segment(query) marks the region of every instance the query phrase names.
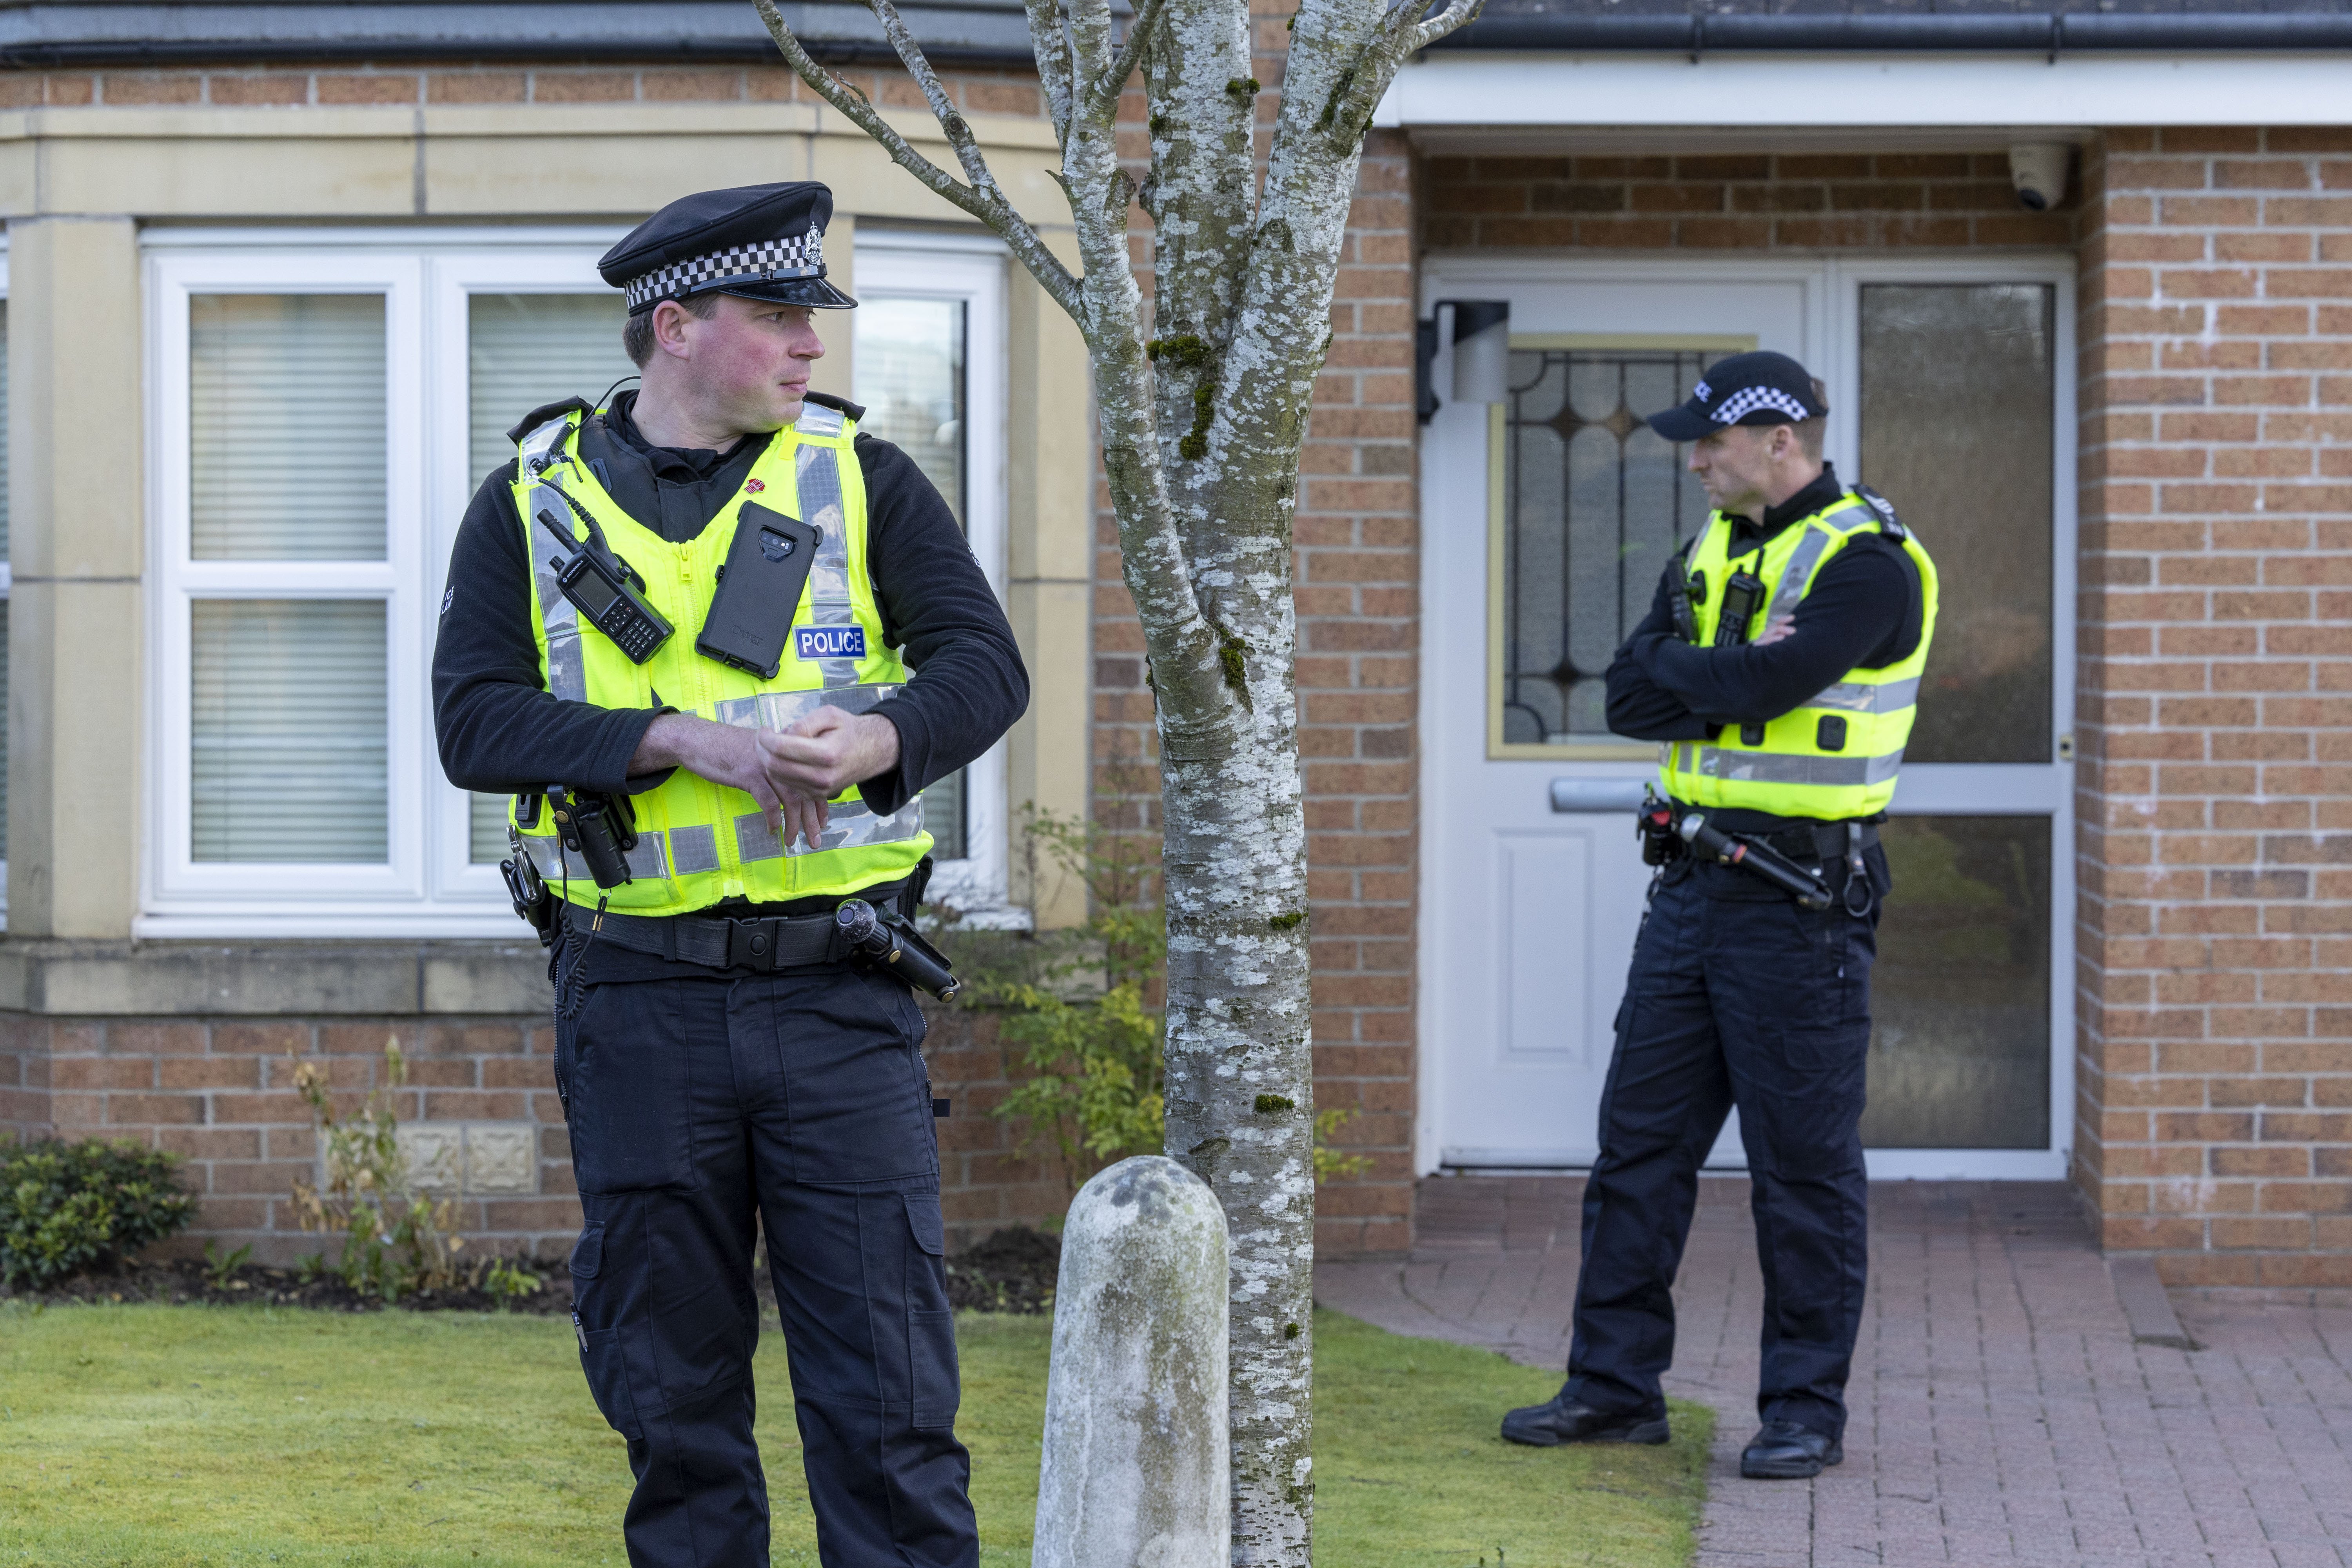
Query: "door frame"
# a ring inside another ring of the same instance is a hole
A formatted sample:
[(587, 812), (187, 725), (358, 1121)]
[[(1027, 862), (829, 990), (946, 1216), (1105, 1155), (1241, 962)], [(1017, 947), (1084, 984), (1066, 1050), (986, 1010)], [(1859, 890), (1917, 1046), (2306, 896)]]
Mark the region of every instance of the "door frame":
[[(1806, 363), (1825, 364), (1833, 396), (1824, 452), (1845, 477), (1867, 479), (1858, 471), (1859, 289), (1866, 283), (2038, 282), (2053, 288), (2052, 533), (2053, 760), (2049, 764), (1923, 764), (1907, 769), (1895, 815), (2045, 815), (2050, 817), (2050, 1142), (2041, 1150), (1889, 1149), (1866, 1152), (1872, 1179), (2067, 1180), (2072, 1159), (2077, 1052), (2074, 978), (2076, 858), (2072, 751), (2076, 682), (2077, 381), (2074, 255), (2056, 250), (1891, 256), (1713, 258), (1629, 252), (1599, 258), (1435, 251), (1423, 260), (1419, 313), (1426, 319), (1439, 298), (1475, 298), (1497, 287), (1652, 282), (1797, 281), (1804, 286)], [(1465, 424), (1454, 421), (1450, 431), (1423, 427), (1420, 502), (1423, 528), (1420, 725), (1423, 736), (1440, 733), (1435, 710), (1451, 693), (1437, 676), (1474, 647), (1483, 679), (1489, 627), (1444, 627), (1440, 571), (1468, 560), (1491, 572), (1483, 528), (1492, 500), (1490, 451), (1462, 451)], [(1416, 1037), (1424, 1048), (1442, 1037), (1435, 932), (1438, 858), (1423, 854), (1416, 918)], [(1413, 1156), (1417, 1174), (1440, 1169), (1446, 1076), (1429, 1061), (1421, 1063)], [(1441, 769), (1435, 748), (1423, 742), (1418, 766), (1422, 843), (1440, 840)], [(1969, 786), (1985, 782), (1989, 767), (2000, 767), (2005, 783), (2041, 799), (2025, 807), (1989, 812)], [(1441, 519), (1476, 516), (1483, 530), (1475, 551), (1433, 546)], [(1450, 347), (1441, 344), (1432, 384), (1449, 386)], [(1475, 487), (1477, 505), (1465, 505), (1466, 488)]]

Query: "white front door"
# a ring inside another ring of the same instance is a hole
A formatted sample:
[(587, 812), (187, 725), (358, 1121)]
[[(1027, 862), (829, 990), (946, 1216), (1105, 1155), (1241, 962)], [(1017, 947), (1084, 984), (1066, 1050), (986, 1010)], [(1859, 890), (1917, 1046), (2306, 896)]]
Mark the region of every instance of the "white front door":
[[(1792, 353), (1829, 383), (1832, 461), (1886, 492), (1938, 560), (1945, 581), (1942, 620), (1887, 846), (1898, 885), (1882, 929), (1865, 1136), (1874, 1174), (2061, 1178), (2072, 1115), (2065, 1010), (2052, 977), (2069, 974), (2068, 773), (2072, 519), (2071, 401), (2058, 368), (2071, 363), (2068, 262), (1591, 262), (1462, 258), (1424, 270), (1423, 315), (1443, 300), (1508, 300), (1511, 391), (1502, 405), (1443, 404), (1424, 432), (1423, 857), (1420, 1169), (1577, 1169), (1596, 1155), (1598, 1106), (1649, 870), (1640, 863), (1630, 808), (1654, 771), (1654, 749), (1606, 732), (1602, 675), (1618, 642), (1646, 612), (1665, 559), (1706, 517), (1705, 496), (1642, 417), (1681, 400), (1715, 358), (1756, 347)], [(1734, 1119), (1707, 1163), (1722, 1169), (1743, 1163)], [(1450, 367), (1443, 349), (1433, 382), (1444, 395)]]

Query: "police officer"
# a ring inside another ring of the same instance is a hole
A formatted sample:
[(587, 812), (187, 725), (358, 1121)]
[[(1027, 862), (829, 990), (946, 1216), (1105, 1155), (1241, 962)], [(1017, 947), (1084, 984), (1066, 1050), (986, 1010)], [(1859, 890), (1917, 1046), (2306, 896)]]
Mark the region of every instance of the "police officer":
[[(1650, 612), (1618, 652), (1607, 676), (1609, 727), (1617, 733), (1662, 742), (1662, 784), (1676, 825), (1692, 817), (1778, 852), (1829, 895), (1805, 900), (1742, 868), (1688, 852), (1659, 872), (1637, 942), (1600, 1112), (1600, 1152), (1583, 1196), (1581, 1259), (1567, 1384), (1550, 1403), (1509, 1413), (1502, 1435), (1520, 1444), (1667, 1441), (1661, 1378), (1673, 1359), (1673, 1284), (1696, 1205), (1697, 1170), (1733, 1106), (1740, 1112), (1764, 1289), (1758, 1434), (1742, 1455), (1745, 1477), (1803, 1479), (1842, 1460), (1843, 1396), (1866, 1281), (1866, 1183), (1859, 1130), (1869, 1031), (1868, 983), (1879, 903), (1892, 887), (1875, 829), (1892, 798), (1937, 615), (1937, 572), (1926, 552), (1874, 492), (1842, 485), (1821, 455), (1827, 405), (1820, 384), (1787, 355), (1753, 352), (1717, 363), (1685, 404), (1648, 420), (1668, 440), (1693, 443), (1688, 463), (1715, 506), (1701, 533), (1670, 562)], [(1677, 627), (1676, 591), (1687, 592), (1687, 615)]]
[[(821, 244), (832, 201), (824, 185), (802, 182), (702, 193), (667, 205), (602, 258), (601, 276), (628, 297), (625, 342), (643, 381), (600, 409), (575, 399), (530, 412), (513, 430), (519, 458), (488, 476), (464, 518), (434, 665), (437, 733), (446, 773), (460, 788), (513, 795), (511, 834), (553, 905), (557, 1081), (585, 1220), (572, 1258), (580, 1353), (595, 1403), (625, 1438), (636, 1485), (624, 1523), (632, 1564), (766, 1565), (769, 1505), (753, 1435), (754, 1223), (766, 1236), (823, 1563), (970, 1568), (979, 1561), (966, 1451), (952, 1432), (959, 1397), (922, 1015), (905, 984), (848, 958), (833, 932), (835, 907), (854, 896), (889, 917), (910, 916), (929, 864), (919, 792), (982, 753), (1025, 709), (1028, 683), (1006, 620), (946, 503), (903, 452), (857, 430), (861, 408), (806, 390), (821, 345), (812, 312), (856, 304), (827, 280)], [(635, 833), (625, 883), (600, 888), (556, 819), (596, 812)], [(772, 649), (723, 660), (702, 647), (766, 636)], [(714, 618), (724, 565), (746, 594)]]

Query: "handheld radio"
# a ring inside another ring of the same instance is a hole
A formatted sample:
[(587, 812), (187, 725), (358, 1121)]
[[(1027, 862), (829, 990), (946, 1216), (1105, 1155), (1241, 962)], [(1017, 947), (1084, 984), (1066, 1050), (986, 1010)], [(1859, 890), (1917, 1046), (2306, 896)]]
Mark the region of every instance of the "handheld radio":
[(559, 589), (583, 616), (636, 664), (645, 664), (672, 634), (674, 627), (643, 595), (643, 579), (611, 549), (593, 516), (564, 496), (587, 525), (590, 537), (583, 542), (560, 523), (551, 510), (541, 507), (535, 519), (567, 547), (569, 557), (554, 563)]

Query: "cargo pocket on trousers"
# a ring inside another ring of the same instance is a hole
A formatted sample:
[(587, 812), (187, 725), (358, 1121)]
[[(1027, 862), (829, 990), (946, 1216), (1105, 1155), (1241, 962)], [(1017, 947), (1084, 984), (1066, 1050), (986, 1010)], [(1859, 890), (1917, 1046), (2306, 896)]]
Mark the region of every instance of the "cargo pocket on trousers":
[[(960, 1375), (951, 1310), (908, 1310), (908, 1352), (912, 1401), (911, 1426), (919, 1430), (950, 1429), (960, 1405)], [(926, 1259), (913, 1260), (918, 1268), (944, 1255), (944, 1229), (940, 1200), (935, 1194), (908, 1194), (904, 1200), (910, 1234)], [(927, 1281), (908, 1280), (909, 1301), (943, 1299), (938, 1264), (929, 1264)]]
[(583, 1332), (581, 1339), (581, 1354), (585, 1375), (596, 1405), (612, 1427), (632, 1444), (643, 1440), (643, 1428), (629, 1380), (624, 1337), (629, 1331), (625, 1328)]

